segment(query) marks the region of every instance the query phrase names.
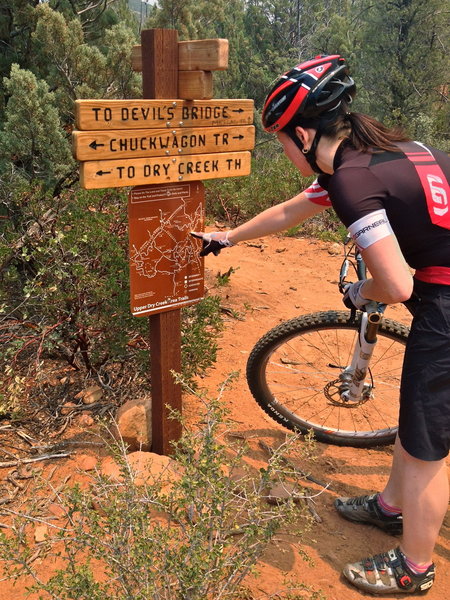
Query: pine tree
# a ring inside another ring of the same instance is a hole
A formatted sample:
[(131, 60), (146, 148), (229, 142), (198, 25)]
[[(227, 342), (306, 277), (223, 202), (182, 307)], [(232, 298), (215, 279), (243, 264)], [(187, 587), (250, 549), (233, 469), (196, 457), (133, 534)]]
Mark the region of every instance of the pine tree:
[(449, 48), (450, 42), (450, 12), (440, 0), (381, 0), (371, 4), (366, 13), (366, 24), (361, 47), (361, 57), (359, 63), (359, 75), (364, 91), (363, 96), (369, 112), (378, 113), (384, 120), (408, 125), (413, 135), (423, 117), (430, 118), (436, 110), (443, 109), (448, 101), (448, 77), (450, 70)]
[(74, 165), (65, 133), (62, 128), (57, 109), (54, 104), (54, 94), (50, 92), (46, 81), (38, 80), (30, 71), (21, 69), (18, 65), (13, 65), (10, 76), (5, 82), (7, 91), (10, 96), (6, 111), (6, 119), (0, 139), (0, 163), (3, 172), (11, 168), (11, 163), (29, 180), (38, 179), (46, 182), (59, 179), (71, 169)]

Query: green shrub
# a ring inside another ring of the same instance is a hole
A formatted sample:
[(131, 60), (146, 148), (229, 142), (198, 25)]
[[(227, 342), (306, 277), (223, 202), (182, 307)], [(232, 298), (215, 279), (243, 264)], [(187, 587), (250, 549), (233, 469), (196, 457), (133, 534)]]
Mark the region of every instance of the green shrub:
[[(8, 192), (3, 191), (3, 227), (0, 238), (0, 272), (2, 276), (0, 299), (2, 318), (0, 333), (3, 349), (0, 359), (0, 373), (4, 391), (11, 383), (11, 378), (28, 371), (37, 372), (46, 358), (63, 359), (77, 369), (95, 376), (111, 361), (123, 361), (136, 371), (148, 368), (148, 319), (132, 317), (129, 306), (129, 271), (127, 221), (127, 197), (123, 190), (82, 191), (70, 189), (56, 198), (45, 195), (40, 185), (32, 188), (20, 181), (10, 182)], [(220, 328), (220, 307), (217, 299), (209, 298), (182, 311), (183, 351), (185, 374), (189, 379), (202, 372), (214, 362), (216, 350), (215, 337)], [(8, 411), (9, 401), (6, 393), (0, 401), (0, 410)]]
[[(12, 530), (0, 536), (0, 556), (5, 562), (8, 577), (17, 578), (30, 573), (36, 581), (33, 589), (55, 600), (72, 600), (76, 598), (120, 600), (227, 600), (244, 597), (242, 584), (245, 576), (251, 572), (275, 533), (287, 532), (301, 536), (310, 523), (304, 512), (305, 503), (295, 504), (293, 500), (272, 504), (266, 502), (270, 486), (298, 477), (283, 459), (287, 453), (299, 452), (298, 439), (291, 438), (274, 451), (266, 467), (252, 473), (245, 460), (246, 446), (233, 444), (227, 436), (226, 410), (220, 398), (209, 401), (203, 400), (205, 409), (198, 430), (185, 432), (175, 449), (176, 467), (139, 484), (122, 448), (115, 448), (115, 456), (121, 467), (121, 481), (111, 480), (99, 474), (94, 475), (89, 487), (76, 486), (55, 495), (63, 513), (63, 523), (48, 523), (49, 536), (41, 546), (45, 551), (40, 560), (50, 564), (55, 553), (63, 567), (48, 573), (49, 578), (40, 579), (32, 560), (33, 549), (27, 540), (35, 515), (32, 507), (16, 519)], [(283, 597), (312, 599), (322, 597), (299, 582), (295, 596), (289, 592)], [(297, 501), (305, 497), (305, 490), (296, 482)]]

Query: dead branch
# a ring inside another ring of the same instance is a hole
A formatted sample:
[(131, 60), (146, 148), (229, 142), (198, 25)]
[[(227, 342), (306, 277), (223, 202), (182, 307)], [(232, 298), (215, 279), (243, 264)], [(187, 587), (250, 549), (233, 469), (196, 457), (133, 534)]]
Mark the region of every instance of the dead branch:
[(8, 468), (28, 463), (32, 463), (45, 460), (50, 460), (60, 458), (65, 458), (69, 457), (72, 453), (64, 453), (62, 454), (51, 454), (43, 455), (33, 458), (24, 459), (20, 459), (15, 461), (10, 461), (0, 462), (0, 468)]

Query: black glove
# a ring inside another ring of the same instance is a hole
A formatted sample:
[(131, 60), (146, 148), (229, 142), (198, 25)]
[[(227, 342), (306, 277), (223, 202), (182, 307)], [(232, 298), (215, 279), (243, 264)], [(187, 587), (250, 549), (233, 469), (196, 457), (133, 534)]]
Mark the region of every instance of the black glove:
[(346, 307), (352, 310), (363, 310), (365, 306), (370, 300), (361, 295), (361, 289), (365, 282), (364, 280), (354, 283), (350, 283), (345, 286), (343, 292), (343, 302)]
[(230, 247), (234, 245), (228, 238), (229, 231), (226, 232), (213, 232), (209, 233), (195, 232), (191, 232), (191, 236), (196, 237), (194, 238), (202, 239), (203, 245), (200, 255), (201, 257), (206, 256), (212, 252), (216, 257), (224, 247)]

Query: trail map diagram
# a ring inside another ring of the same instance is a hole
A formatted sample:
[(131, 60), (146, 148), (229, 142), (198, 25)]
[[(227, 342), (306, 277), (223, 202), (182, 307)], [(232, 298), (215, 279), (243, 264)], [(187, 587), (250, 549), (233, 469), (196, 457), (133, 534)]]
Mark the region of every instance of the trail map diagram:
[(141, 188), (135, 188), (130, 196), (129, 210), (130, 232), (130, 260), (131, 302), (133, 314), (146, 314), (197, 301), (203, 296), (203, 261), (199, 256), (199, 242), (190, 235), (190, 231), (201, 231), (203, 227), (204, 212), (202, 195), (196, 192), (197, 183), (191, 184), (186, 184)]

